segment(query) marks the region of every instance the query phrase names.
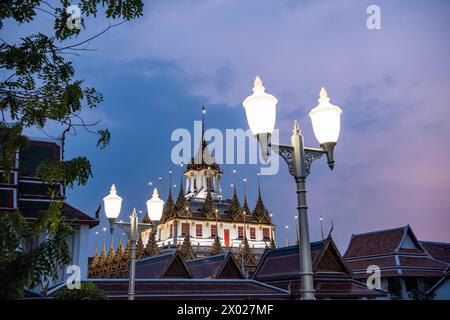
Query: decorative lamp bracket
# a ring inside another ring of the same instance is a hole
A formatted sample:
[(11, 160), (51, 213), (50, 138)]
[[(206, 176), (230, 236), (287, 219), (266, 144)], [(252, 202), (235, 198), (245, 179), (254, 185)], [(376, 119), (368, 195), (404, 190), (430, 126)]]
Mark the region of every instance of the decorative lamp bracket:
[[(294, 153), (295, 151), (293, 146), (285, 145), (270, 144), (270, 147), (276, 152), (284, 159), (288, 166), (289, 173), (296, 178), (295, 165), (295, 160)], [(311, 148), (304, 148), (304, 157), (305, 171), (306, 175), (305, 177), (309, 175), (312, 162), (315, 160), (320, 159), (324, 153), (326, 153), (323, 149)]]

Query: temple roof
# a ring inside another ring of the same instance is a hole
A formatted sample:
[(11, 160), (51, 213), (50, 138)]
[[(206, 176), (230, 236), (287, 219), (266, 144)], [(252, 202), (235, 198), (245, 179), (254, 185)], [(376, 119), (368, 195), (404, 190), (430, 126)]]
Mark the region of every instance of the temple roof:
[(236, 193), (236, 187), (233, 187), (233, 192), (231, 200), (229, 209), (228, 211), (231, 217), (235, 220), (243, 221), (243, 211)]
[[(241, 222), (244, 220), (236, 220), (230, 213), (231, 199), (222, 200), (218, 200), (214, 199), (207, 200), (192, 198), (188, 203), (190, 214), (189, 218), (201, 220), (209, 219), (210, 220), (216, 220), (215, 210), (218, 210), (217, 215), (218, 213), (217, 220), (220, 222), (234, 222), (238, 221)], [(274, 225), (270, 222), (264, 222), (256, 220), (251, 213), (245, 214), (245, 223), (259, 223), (261, 224)], [(174, 217), (169, 217), (161, 222), (166, 222)], [(166, 211), (170, 211), (170, 209), (164, 209), (163, 216)]]
[(360, 234), (353, 234), (351, 238), (349, 246), (344, 255), (345, 258), (365, 256), (369, 256), (386, 254), (393, 253), (398, 247), (405, 233), (405, 227), (398, 227), (398, 228), (383, 230)]
[[(259, 281), (266, 280), (272, 280), (298, 277), (300, 266), (299, 249), (298, 245), (274, 249), (267, 249), (264, 254), (252, 278)], [(351, 273), (342, 259), (342, 258), (331, 237), (324, 240), (310, 243), (313, 272), (332, 272), (350, 275), (351, 277)], [(325, 261), (327, 265), (322, 264)]]
[(222, 254), (189, 260), (185, 262), (192, 274), (194, 278), (234, 278), (241, 279), (245, 278), (233, 257), (231, 254), (222, 253)]
[(252, 214), (257, 221), (268, 223), (271, 223), (271, 219), (270, 214), (267, 209), (266, 209), (262, 200), (261, 191), (260, 193), (260, 188), (258, 188), (258, 197), (255, 208), (252, 213)]
[[(350, 298), (373, 297), (385, 296), (385, 294), (377, 290), (369, 290), (364, 284), (352, 279), (351, 272), (343, 260), (330, 235), (327, 239), (320, 241), (310, 243), (313, 273), (316, 297), (321, 298)], [(275, 249), (266, 249), (266, 250), (255, 271), (252, 278), (258, 281), (265, 282), (270, 284), (290, 291), (299, 295), (300, 285), (299, 274), (300, 268), (299, 247), (296, 245), (287, 247)]]
[(450, 243), (435, 242), (427, 241), (420, 241), (421, 245), (425, 248), (427, 252), (431, 254), (432, 257), (436, 259), (450, 264)]
[(345, 263), (352, 269), (354, 277), (359, 279), (368, 277), (367, 267), (371, 265), (378, 265), (381, 270), (381, 276), (386, 277), (411, 276), (430, 277), (439, 277), (447, 266), (447, 263), (436, 259), (427, 251), (417, 239), (409, 225), (402, 227), (354, 235), (353, 234), (348, 248), (344, 256)]
[(192, 157), (188, 165), (187, 164), (186, 172), (192, 170), (199, 171), (204, 169), (213, 170), (217, 171), (221, 173), (219, 165), (215, 161), (214, 157), (213, 157), (208, 149), (208, 145), (205, 138), (205, 120), (204, 116), (206, 112), (205, 106), (203, 107), (202, 114), (202, 140), (197, 151), (194, 157)]
[(220, 167), (215, 161), (214, 157), (213, 157), (208, 149), (207, 142), (202, 137), (202, 141), (195, 156), (192, 158), (186, 168), (186, 172), (193, 170), (199, 171), (204, 169), (213, 170), (221, 172)]
[[(290, 293), (285, 290), (252, 280), (244, 279), (137, 279), (135, 286), (135, 298), (140, 300), (145, 299), (175, 299), (204, 300), (205, 298), (226, 300), (233, 299), (265, 299), (269, 300), (278, 299), (291, 299)], [(91, 281), (99, 288), (105, 291), (109, 299), (127, 299), (128, 287), (128, 279), (92, 279)]]
[[(139, 279), (162, 278), (193, 278), (189, 270), (184, 263), (178, 252), (174, 250), (169, 250), (158, 255), (142, 259), (136, 260), (136, 278)], [(127, 271), (124, 275), (125, 279), (128, 276)]]

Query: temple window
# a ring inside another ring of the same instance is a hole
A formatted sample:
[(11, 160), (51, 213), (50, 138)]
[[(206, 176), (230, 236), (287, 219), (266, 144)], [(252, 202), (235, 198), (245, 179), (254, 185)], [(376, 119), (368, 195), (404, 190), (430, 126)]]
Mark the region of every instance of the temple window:
[(202, 226), (203, 228), (202, 224), (197, 224), (196, 227), (196, 236), (198, 237), (202, 237)]
[(256, 229), (253, 227), (251, 227), (250, 230), (250, 238), (252, 239), (256, 239)]
[(243, 226), (238, 226), (238, 237), (239, 239), (243, 239), (243, 234), (244, 234), (243, 230), (244, 232)]
[(182, 223), (181, 228), (182, 226), (182, 236), (184, 236), (190, 233), (189, 230), (189, 223)]
[(263, 240), (270, 240), (269, 229), (270, 228), (263, 228)]
[(213, 224), (211, 224), (211, 237), (215, 237), (217, 233), (217, 225)]

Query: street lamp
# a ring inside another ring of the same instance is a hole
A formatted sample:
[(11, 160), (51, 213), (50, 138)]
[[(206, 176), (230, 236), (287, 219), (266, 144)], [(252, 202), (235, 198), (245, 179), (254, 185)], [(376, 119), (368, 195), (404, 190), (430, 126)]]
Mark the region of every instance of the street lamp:
[(340, 133), (340, 115), (342, 111), (339, 107), (332, 105), (323, 87), (320, 92), (319, 105), (309, 113), (313, 126), (314, 133), (322, 148), (309, 148), (304, 146), (304, 141), (297, 120), (294, 121), (294, 127), (290, 145), (282, 145), (270, 144), (270, 137), (275, 125), (277, 99), (273, 96), (266, 93), (260, 78), (257, 76), (254, 82), (253, 93), (243, 101), (250, 129), (260, 142), (263, 156), (268, 157), (268, 145), (281, 156), (287, 163), (290, 174), (294, 176), (297, 188), (298, 227), (300, 236), (300, 261), (301, 293), (302, 299), (315, 299), (308, 224), (305, 180), (310, 172), (310, 167), (313, 161), (320, 158), (323, 154), (327, 155), (329, 168), (333, 169), (334, 165), (333, 152)]
[(159, 194), (156, 188), (155, 187), (152, 194), (152, 198), (150, 199), (146, 202), (147, 210), (149, 217), (151, 221), (159, 221), (162, 215), (164, 205), (164, 201), (163, 200), (159, 198)]
[(128, 299), (130, 300), (134, 300), (135, 290), (135, 271), (136, 249), (137, 240), (139, 234), (153, 227), (153, 224), (141, 223), (138, 222), (138, 217), (135, 209), (134, 208), (129, 223), (120, 221), (119, 222), (115, 222), (120, 213), (122, 198), (118, 196), (114, 183), (111, 188), (110, 194), (103, 198), (105, 210), (105, 214), (110, 223), (111, 234), (115, 225), (119, 226), (126, 233), (131, 245), (130, 256), (129, 286)]
[(245, 99), (243, 102), (249, 126), (252, 132), (257, 138), (260, 143), (264, 159), (267, 159), (268, 149), (268, 143), (270, 140), (270, 136), (274, 129), (276, 118), (276, 105), (278, 101), (273, 95), (266, 93), (262, 82), (259, 76), (256, 76), (253, 89), (253, 94)]
[(110, 225), (110, 229), (111, 235), (113, 234), (114, 226), (114, 221), (116, 220), (120, 213), (123, 199), (119, 196), (117, 195), (117, 191), (115, 185), (116, 184), (112, 184), (109, 195), (103, 198), (104, 205), (106, 217), (108, 218)]

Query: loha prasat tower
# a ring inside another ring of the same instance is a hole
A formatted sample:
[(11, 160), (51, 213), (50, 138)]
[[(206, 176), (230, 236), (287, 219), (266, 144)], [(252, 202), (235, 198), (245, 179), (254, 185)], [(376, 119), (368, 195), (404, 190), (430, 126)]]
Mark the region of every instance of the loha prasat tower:
[[(154, 236), (157, 244), (161, 250), (172, 248), (179, 248), (188, 234), (193, 249), (197, 257), (205, 256), (211, 254), (214, 246), (218, 246), (218, 241), (222, 250), (227, 250), (239, 255), (245, 245), (256, 257), (261, 255), (267, 247), (275, 247), (275, 226), (272, 222), (271, 215), (264, 205), (259, 185), (258, 186), (258, 198), (253, 211), (249, 208), (245, 191), (242, 205), (238, 197), (236, 184), (233, 184), (231, 199), (224, 199), (220, 183), (223, 173), (208, 149), (208, 145), (205, 139), (205, 125), (204, 117), (205, 111), (203, 107), (202, 132), (202, 140), (195, 155), (186, 166), (184, 173), (185, 183), (181, 180), (179, 191), (175, 200), (173, 196), (171, 182), (161, 218), (156, 223), (156, 228)], [(141, 234), (143, 243), (147, 243), (151, 231), (147, 231)], [(147, 216), (143, 219), (150, 220)]]

